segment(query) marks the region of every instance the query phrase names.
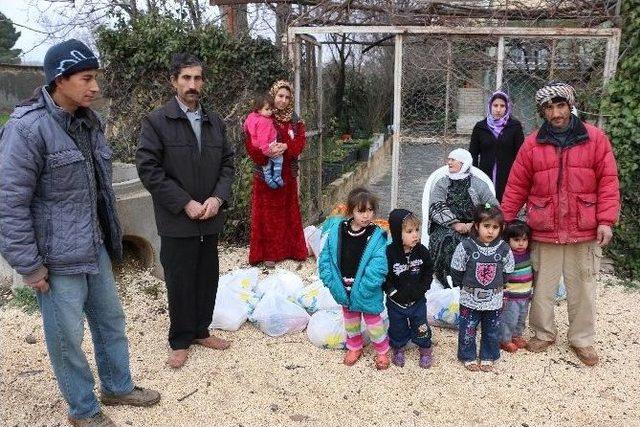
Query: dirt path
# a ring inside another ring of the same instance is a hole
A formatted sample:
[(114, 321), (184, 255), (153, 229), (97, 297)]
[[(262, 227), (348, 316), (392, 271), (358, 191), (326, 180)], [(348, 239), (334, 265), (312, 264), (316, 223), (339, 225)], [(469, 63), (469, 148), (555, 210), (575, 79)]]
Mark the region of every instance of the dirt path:
[[(341, 364), (342, 352), (315, 348), (303, 333), (276, 338), (268, 337), (248, 323), (237, 332), (219, 334), (234, 341), (227, 353), (195, 348), (184, 369), (175, 372), (164, 365), (168, 322), (163, 284), (145, 273), (122, 274), (119, 281), (126, 314), (133, 375), (138, 384), (162, 390), (162, 404), (150, 409), (106, 408), (106, 412), (119, 424), (138, 426), (192, 425), (241, 426), (288, 425), (292, 426), (501, 424), (506, 425), (586, 425), (611, 426), (640, 424), (640, 331), (637, 325), (637, 308), (640, 304), (640, 292), (607, 284), (616, 281), (610, 276), (601, 276), (598, 294), (598, 346), (603, 363), (594, 368), (583, 367), (568, 348), (566, 341), (566, 303), (560, 303), (557, 310), (560, 332), (558, 343), (546, 354), (534, 354), (523, 351), (504, 355), (495, 373), (467, 373), (455, 359), (456, 333), (451, 330), (436, 329), (435, 365), (428, 371), (417, 368), (417, 350), (409, 350), (406, 367), (380, 372), (374, 371), (371, 349), (357, 365), (350, 368)], [(0, 425), (65, 425), (66, 406), (60, 396), (47, 358), (39, 316), (4, 307), (0, 312), (1, 383), (0, 388)], [(221, 263), (223, 273), (246, 262), (246, 249), (223, 249)], [(306, 279), (314, 272), (315, 262), (302, 263), (288, 262), (282, 265), (297, 272)], [(88, 330), (84, 344), (88, 353), (93, 352)], [(24, 341), (29, 333), (37, 339), (34, 345)]]

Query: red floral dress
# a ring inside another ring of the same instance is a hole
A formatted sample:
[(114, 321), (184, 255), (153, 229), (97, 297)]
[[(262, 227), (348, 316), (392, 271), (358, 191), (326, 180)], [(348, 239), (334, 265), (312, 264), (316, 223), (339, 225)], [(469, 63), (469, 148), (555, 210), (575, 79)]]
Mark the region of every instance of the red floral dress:
[[(279, 261), (287, 259), (306, 260), (308, 253), (304, 237), (298, 195), (297, 179), (293, 173), (291, 164), (301, 153), (306, 143), (305, 126), (301, 121), (295, 124), (290, 122), (284, 123), (273, 121), (278, 132), (278, 142), (287, 144), (287, 149), (283, 154), (282, 177), (285, 183), (284, 187), (272, 190), (264, 181), (259, 171), (254, 172), (252, 188), (251, 207), (251, 228), (249, 258), (249, 263), (253, 265), (263, 261)], [(253, 147), (248, 135), (245, 140), (246, 151), (254, 163), (258, 166), (266, 165), (268, 158), (257, 148)], [(294, 137), (289, 136), (292, 130)]]

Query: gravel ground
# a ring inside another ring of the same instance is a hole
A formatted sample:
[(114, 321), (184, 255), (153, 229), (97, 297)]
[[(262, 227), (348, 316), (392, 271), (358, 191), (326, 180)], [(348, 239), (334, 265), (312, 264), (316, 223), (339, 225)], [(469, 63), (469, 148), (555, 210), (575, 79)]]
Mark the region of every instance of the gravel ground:
[[(612, 276), (601, 276), (598, 292), (598, 348), (603, 362), (593, 369), (582, 366), (566, 344), (567, 315), (566, 302), (559, 303), (557, 310), (560, 332), (558, 343), (545, 354), (528, 353), (504, 354), (494, 373), (469, 373), (455, 360), (456, 334), (453, 330), (435, 329), (435, 365), (429, 371), (417, 368), (417, 350), (409, 350), (406, 367), (379, 372), (374, 369), (371, 348), (358, 364), (350, 368), (341, 364), (342, 352), (315, 348), (303, 333), (271, 339), (247, 322), (237, 333), (221, 332), (220, 336), (233, 340), (233, 347), (224, 353), (195, 347), (185, 367), (175, 372), (163, 364), (167, 354), (166, 334), (168, 322), (163, 284), (142, 271), (126, 267), (117, 274), (127, 319), (127, 333), (130, 340), (132, 372), (138, 384), (162, 390), (161, 404), (149, 409), (117, 407), (104, 410), (119, 424), (138, 426), (165, 425), (233, 425), (237, 426), (290, 425), (336, 426), (341, 425), (567, 425), (640, 425), (640, 332), (637, 326), (637, 308), (640, 304), (640, 291), (626, 289)], [(59, 393), (48, 361), (39, 317), (5, 306), (0, 311), (1, 389), (0, 425), (65, 425), (66, 406)], [(221, 272), (246, 264), (246, 249), (221, 249)], [(315, 264), (312, 260), (305, 263), (285, 262), (280, 266), (296, 271), (305, 279), (313, 273)], [(93, 353), (88, 331), (84, 344), (88, 354)], [(35, 339), (35, 344), (27, 344), (27, 336)]]

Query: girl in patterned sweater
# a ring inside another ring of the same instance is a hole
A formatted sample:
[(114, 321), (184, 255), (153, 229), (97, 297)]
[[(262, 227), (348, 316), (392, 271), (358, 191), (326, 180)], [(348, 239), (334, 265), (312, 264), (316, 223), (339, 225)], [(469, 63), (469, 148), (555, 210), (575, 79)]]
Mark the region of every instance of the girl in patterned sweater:
[[(500, 356), (500, 318), (503, 301), (503, 290), (507, 275), (513, 271), (514, 261), (512, 252), (508, 244), (502, 240), (501, 235), (504, 225), (503, 215), (499, 208), (486, 204), (478, 207), (475, 211), (472, 236), (462, 241), (456, 248), (451, 263), (451, 275), (454, 286), (460, 287), (460, 318), (458, 348), (458, 358), (469, 371), (491, 371), (495, 362)], [(479, 325), (481, 327), (480, 364), (477, 363), (476, 342), (476, 332)]]
[(504, 240), (508, 242), (514, 255), (515, 267), (513, 273), (509, 274), (505, 289), (502, 316), (502, 327), (500, 348), (508, 352), (515, 352), (519, 349), (526, 347), (527, 342), (522, 336), (525, 326), (532, 294), (533, 273), (529, 249), (530, 227), (522, 221), (516, 220), (507, 225), (504, 232)]

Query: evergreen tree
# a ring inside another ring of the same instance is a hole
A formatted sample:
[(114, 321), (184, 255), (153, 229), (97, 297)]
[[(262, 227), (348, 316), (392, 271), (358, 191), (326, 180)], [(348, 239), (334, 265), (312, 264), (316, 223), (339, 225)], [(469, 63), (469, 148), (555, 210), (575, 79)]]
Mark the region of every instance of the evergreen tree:
[(13, 24), (10, 19), (5, 16), (4, 14), (0, 13), (0, 63), (20, 64), (21, 60), (20, 59), (21, 49), (12, 49), (19, 37), (21, 33), (16, 31)]

